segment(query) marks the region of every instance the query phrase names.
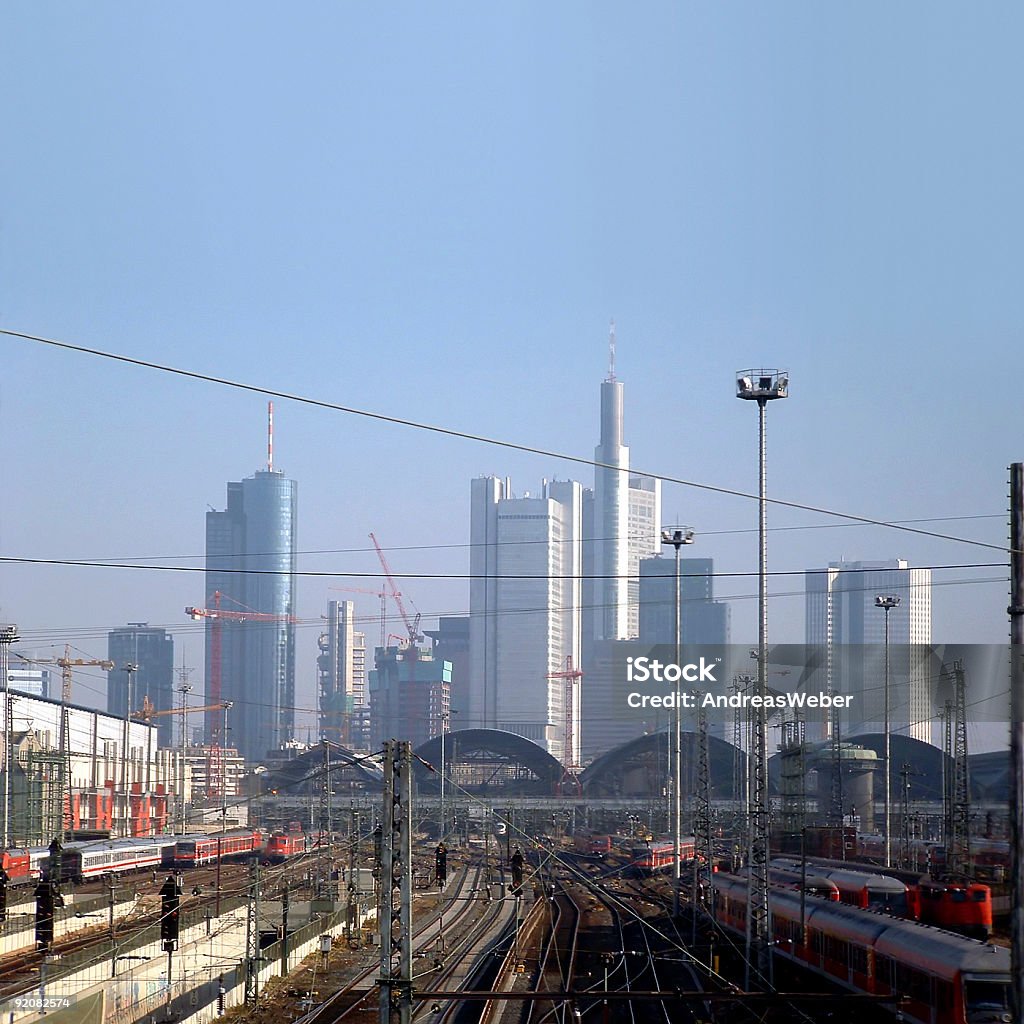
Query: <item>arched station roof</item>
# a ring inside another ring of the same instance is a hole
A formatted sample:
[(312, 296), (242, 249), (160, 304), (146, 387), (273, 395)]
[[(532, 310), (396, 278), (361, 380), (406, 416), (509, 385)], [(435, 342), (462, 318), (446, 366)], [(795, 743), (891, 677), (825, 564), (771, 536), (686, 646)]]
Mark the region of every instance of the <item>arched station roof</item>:
[[(522, 795), (551, 795), (556, 793), (564, 774), (561, 763), (536, 743), (511, 732), (487, 729), (467, 729), (448, 733), (444, 739), (444, 757), (447, 777), (463, 790), (479, 793), (500, 793)], [(420, 792), (429, 793), (439, 789), (437, 773), (421, 763), (415, 763), (415, 776)], [(419, 758), (433, 766), (440, 766), (442, 737), (434, 737), (415, 751)]]

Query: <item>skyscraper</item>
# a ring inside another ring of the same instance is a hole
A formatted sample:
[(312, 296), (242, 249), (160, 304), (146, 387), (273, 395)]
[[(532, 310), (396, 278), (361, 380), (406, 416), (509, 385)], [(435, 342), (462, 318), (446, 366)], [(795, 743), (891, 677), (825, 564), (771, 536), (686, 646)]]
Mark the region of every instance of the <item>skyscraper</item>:
[[(220, 593), (220, 608), (230, 613), (257, 612), (260, 619), (221, 621), (221, 698), (233, 702), (228, 721), (230, 735), (222, 739), (222, 745), (235, 746), (248, 760), (258, 760), (293, 737), (295, 694), (295, 638), (296, 544), (297, 484), (270, 468), (242, 481), (227, 483), (227, 510), (206, 513), (206, 604), (212, 606), (215, 594)], [(211, 632), (216, 626), (207, 618), (206, 671), (208, 699), (214, 668), (211, 657)]]
[[(565, 683), (549, 675), (565, 670), (569, 655), (578, 668), (581, 654), (582, 486), (574, 481), (546, 482), (540, 496), (513, 498), (509, 483), (493, 477), (471, 481), (470, 677), (468, 704), (459, 728), (484, 727), (507, 730), (533, 740), (560, 759), (566, 752), (567, 712), (564, 702)], [(573, 710), (573, 747), (579, 746), (579, 701)]]
[(877, 595), (894, 595), (901, 600), (889, 613), (890, 679), (890, 717), (893, 731), (930, 742), (932, 706), (927, 653), (931, 640), (931, 569), (911, 569), (905, 559), (904, 560), (831, 562), (826, 569), (805, 572), (805, 626), (809, 655), (817, 666), (806, 686), (854, 697), (843, 724), (845, 734), (881, 731), (884, 715), (885, 631), (886, 613), (875, 605)]
[[(725, 646), (729, 643), (730, 625), (730, 608), (728, 604), (714, 601), (714, 579), (713, 558), (682, 558), (679, 579), (681, 642), (685, 645)], [(639, 636), (642, 643), (672, 645), (675, 641), (676, 582), (674, 557), (658, 557), (640, 560), (640, 593)]]
[[(147, 623), (131, 623), (108, 633), (108, 658), (116, 667), (108, 672), (107, 693), (107, 713), (123, 718), (126, 711), (128, 675), (124, 670), (124, 665), (131, 664), (137, 666), (132, 675), (131, 711), (141, 710), (147, 697), (155, 710), (172, 710), (174, 706), (174, 650), (173, 639), (164, 628), (149, 627)], [(154, 720), (158, 733), (159, 747), (173, 746), (173, 716), (169, 715)]]
[(368, 739), (362, 735), (361, 722), (368, 712), (369, 704), (367, 690), (365, 633), (354, 629), (355, 606), (353, 601), (332, 601), (328, 603), (327, 628), (319, 637), (320, 655), (317, 662), (320, 687), (320, 731), (322, 738), (349, 747), (362, 748)]

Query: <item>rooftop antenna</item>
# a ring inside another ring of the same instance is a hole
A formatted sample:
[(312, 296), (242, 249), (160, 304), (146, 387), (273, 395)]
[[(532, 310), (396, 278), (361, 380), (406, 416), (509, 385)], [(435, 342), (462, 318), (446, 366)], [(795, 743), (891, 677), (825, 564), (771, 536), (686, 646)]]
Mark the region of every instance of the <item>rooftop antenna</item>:
[(610, 321), (609, 342), (609, 370), (607, 378), (608, 383), (616, 381), (615, 368), (616, 340), (614, 318)]
[(267, 449), (267, 472), (273, 472), (273, 403), (271, 400), (268, 404), (268, 426)]

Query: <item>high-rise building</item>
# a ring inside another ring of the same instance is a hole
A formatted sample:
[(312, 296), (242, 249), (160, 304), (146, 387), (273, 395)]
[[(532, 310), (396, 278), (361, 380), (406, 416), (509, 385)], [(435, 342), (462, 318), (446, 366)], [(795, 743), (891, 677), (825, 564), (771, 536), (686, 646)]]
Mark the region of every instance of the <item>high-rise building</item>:
[(352, 748), (363, 749), (367, 742), (361, 727), (368, 710), (365, 633), (355, 629), (355, 606), (353, 601), (332, 601), (328, 603), (327, 628), (319, 637), (320, 654), (317, 661), (319, 681), (320, 717), (320, 734), (325, 739)]
[(459, 717), (450, 722), (450, 731), (466, 727), (461, 720), (468, 703), (470, 632), (470, 616), (440, 616), (438, 622), (438, 629), (423, 631), (433, 642), (433, 659), (451, 662), (451, 712)]
[(434, 660), (428, 651), (413, 647), (375, 649), (374, 668), (367, 677), (370, 701), (370, 749), (378, 749), (387, 740), (395, 738), (409, 741), (415, 749), (440, 733), (450, 710), (451, 663), (443, 660)]
[[(281, 472), (269, 469), (227, 486), (227, 509), (206, 513), (206, 605), (213, 605), (218, 594), (220, 607), (229, 613), (256, 612), (261, 617), (245, 620), (221, 618), (220, 698), (232, 702), (228, 726), (232, 733), (220, 742), (237, 747), (248, 760), (258, 760), (293, 738), (295, 695), (295, 628), (297, 484)], [(213, 675), (211, 633), (216, 626), (207, 618), (206, 668), (207, 698), (211, 699), (210, 685)], [(208, 740), (217, 726), (219, 713), (213, 712), (208, 720)]]
[(634, 474), (629, 476), (628, 501), (628, 575), (627, 594), (628, 602), (627, 631), (630, 638), (638, 637), (640, 632), (641, 578), (641, 560), (657, 555), (661, 550), (661, 481), (656, 478)]
[(609, 376), (601, 385), (600, 443), (595, 450), (595, 480), (593, 496), (593, 568), (594, 638), (601, 640), (627, 639), (629, 635), (628, 584), (630, 554), (629, 515), (630, 508), (629, 449), (623, 443), (623, 385), (610, 369)]
[[(679, 583), (681, 643), (723, 646), (729, 644), (730, 610), (728, 603), (714, 601), (714, 564), (712, 558), (681, 558)], [(657, 556), (640, 560), (640, 575), (639, 637), (642, 643), (671, 645), (675, 643), (676, 597), (675, 558)]]
[(55, 684), (55, 690), (59, 692), (59, 683), (54, 684), (51, 670), (41, 666), (18, 666), (16, 662), (8, 670), (8, 687), (12, 690), (21, 693), (44, 698), (50, 697), (51, 686)]
[[(123, 666), (131, 664), (137, 667), (131, 674), (131, 712), (143, 709), (147, 697), (155, 711), (165, 711), (174, 709), (174, 648), (172, 636), (163, 628), (151, 627), (146, 623), (130, 623), (126, 626), (112, 631), (108, 635), (108, 658), (116, 667), (108, 673), (107, 696), (107, 714), (124, 717), (126, 710), (128, 675)], [(175, 716), (168, 715), (154, 719), (160, 747), (173, 746), (173, 724)]]
[[(577, 669), (581, 658), (582, 486), (574, 481), (546, 482), (539, 496), (512, 497), (510, 483), (491, 477), (471, 481), (470, 679), (468, 705), (458, 727), (502, 728), (532, 740), (557, 757), (578, 761), (579, 734), (579, 702), (569, 709), (565, 705), (566, 683), (550, 676), (566, 670), (568, 657)], [(568, 731), (577, 753), (565, 750)]]
[[(805, 572), (805, 615), (806, 641), (813, 664), (805, 688), (828, 690), (854, 698), (841, 723), (844, 734), (881, 731), (884, 718), (885, 635), (886, 615), (889, 623), (890, 720), (892, 731), (928, 742), (931, 738), (932, 702), (927, 649), (931, 642), (931, 569), (911, 569), (905, 559), (904, 560), (832, 562), (824, 569)], [(901, 601), (887, 613), (876, 605), (876, 596), (895, 595)]]

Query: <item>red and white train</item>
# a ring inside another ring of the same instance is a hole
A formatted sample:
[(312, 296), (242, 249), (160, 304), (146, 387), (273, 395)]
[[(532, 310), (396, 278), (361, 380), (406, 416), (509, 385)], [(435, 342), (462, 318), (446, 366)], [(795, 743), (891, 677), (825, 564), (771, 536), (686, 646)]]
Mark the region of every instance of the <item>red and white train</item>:
[[(645, 876), (671, 870), (673, 863), (674, 840), (658, 840), (639, 846), (633, 846), (630, 852), (630, 860), (624, 870), (628, 873)], [(696, 855), (696, 845), (693, 835), (681, 837), (679, 851), (681, 861), (691, 861)]]
[[(805, 920), (802, 928), (800, 894), (772, 887), (769, 895), (772, 941), (776, 953), (851, 991), (900, 997), (902, 1018), (920, 1024), (991, 1024), (1010, 1021), (1010, 951), (949, 932), (809, 896), (805, 902)], [(715, 911), (719, 924), (743, 937), (747, 922), (748, 880), (718, 873), (711, 883), (715, 893)]]
[(187, 838), (176, 842), (173, 857), (174, 868), (188, 869), (226, 860), (259, 856), (264, 847), (265, 837), (261, 831), (250, 829), (236, 829), (222, 834)]

